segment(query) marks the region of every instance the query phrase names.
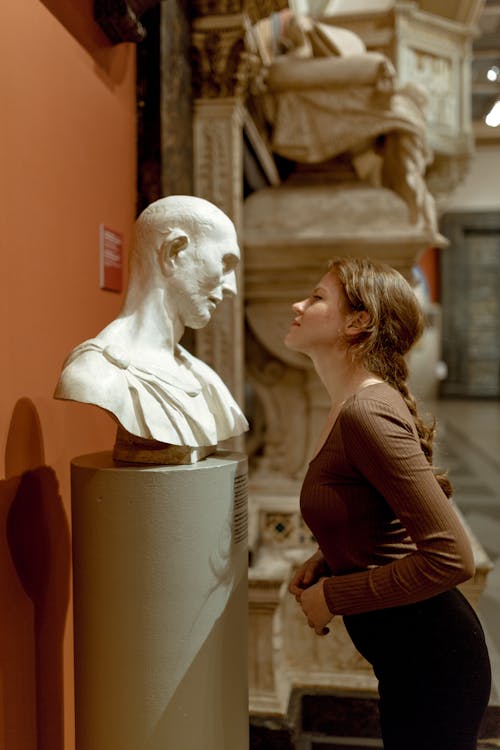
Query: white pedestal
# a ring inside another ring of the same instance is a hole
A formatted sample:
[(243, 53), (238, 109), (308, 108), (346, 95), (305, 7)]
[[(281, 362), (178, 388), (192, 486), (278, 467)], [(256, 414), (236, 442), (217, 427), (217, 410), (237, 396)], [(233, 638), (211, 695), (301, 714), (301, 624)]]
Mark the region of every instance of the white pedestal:
[(125, 466), (114, 463), (109, 452), (77, 457), (72, 463), (72, 497), (75, 631), (76, 750), (248, 750), (247, 629), (246, 457), (238, 454), (221, 451), (196, 464), (180, 466)]

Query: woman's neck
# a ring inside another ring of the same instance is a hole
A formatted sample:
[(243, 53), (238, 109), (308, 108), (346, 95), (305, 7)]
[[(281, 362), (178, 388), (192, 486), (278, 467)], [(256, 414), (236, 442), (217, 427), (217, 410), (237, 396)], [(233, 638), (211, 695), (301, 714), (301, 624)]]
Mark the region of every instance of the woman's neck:
[(354, 364), (344, 356), (313, 359), (315, 368), (329, 395), (333, 411), (348, 398), (361, 389), (370, 385), (384, 381), (381, 377), (370, 371), (360, 364)]

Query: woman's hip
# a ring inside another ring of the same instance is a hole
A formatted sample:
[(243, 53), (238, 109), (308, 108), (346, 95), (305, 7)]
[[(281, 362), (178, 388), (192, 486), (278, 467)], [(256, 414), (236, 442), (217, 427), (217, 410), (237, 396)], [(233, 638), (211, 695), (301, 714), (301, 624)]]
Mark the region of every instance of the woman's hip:
[(411, 666), (425, 668), (434, 665), (432, 671), (451, 661), (457, 668), (461, 663), (466, 670), (482, 664), (489, 663), (483, 630), (476, 613), (459, 590), (453, 589), (417, 603), (354, 615), (344, 615), (345, 626), (356, 648), (373, 665), (375, 670), (392, 664), (396, 670)]

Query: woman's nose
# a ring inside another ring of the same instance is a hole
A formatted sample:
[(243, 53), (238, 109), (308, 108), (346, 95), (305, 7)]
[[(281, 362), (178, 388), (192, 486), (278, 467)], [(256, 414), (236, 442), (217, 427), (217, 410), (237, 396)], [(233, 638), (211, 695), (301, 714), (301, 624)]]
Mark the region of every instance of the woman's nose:
[(300, 314), (303, 312), (304, 300), (292, 304), (292, 309), (293, 309), (295, 313)]

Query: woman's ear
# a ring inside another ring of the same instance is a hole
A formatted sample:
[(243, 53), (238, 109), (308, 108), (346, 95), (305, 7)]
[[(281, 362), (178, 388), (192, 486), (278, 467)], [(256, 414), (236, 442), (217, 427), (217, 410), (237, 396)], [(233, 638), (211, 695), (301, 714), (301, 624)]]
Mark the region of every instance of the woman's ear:
[(160, 248), (159, 259), (161, 271), (165, 276), (170, 277), (175, 271), (180, 254), (189, 246), (189, 237), (183, 230), (177, 229), (172, 229), (169, 233), (168, 237), (163, 241)]
[(370, 322), (370, 315), (365, 309), (360, 311), (355, 311), (349, 314), (346, 319), (345, 331), (347, 335), (355, 335), (365, 330), (368, 326)]

